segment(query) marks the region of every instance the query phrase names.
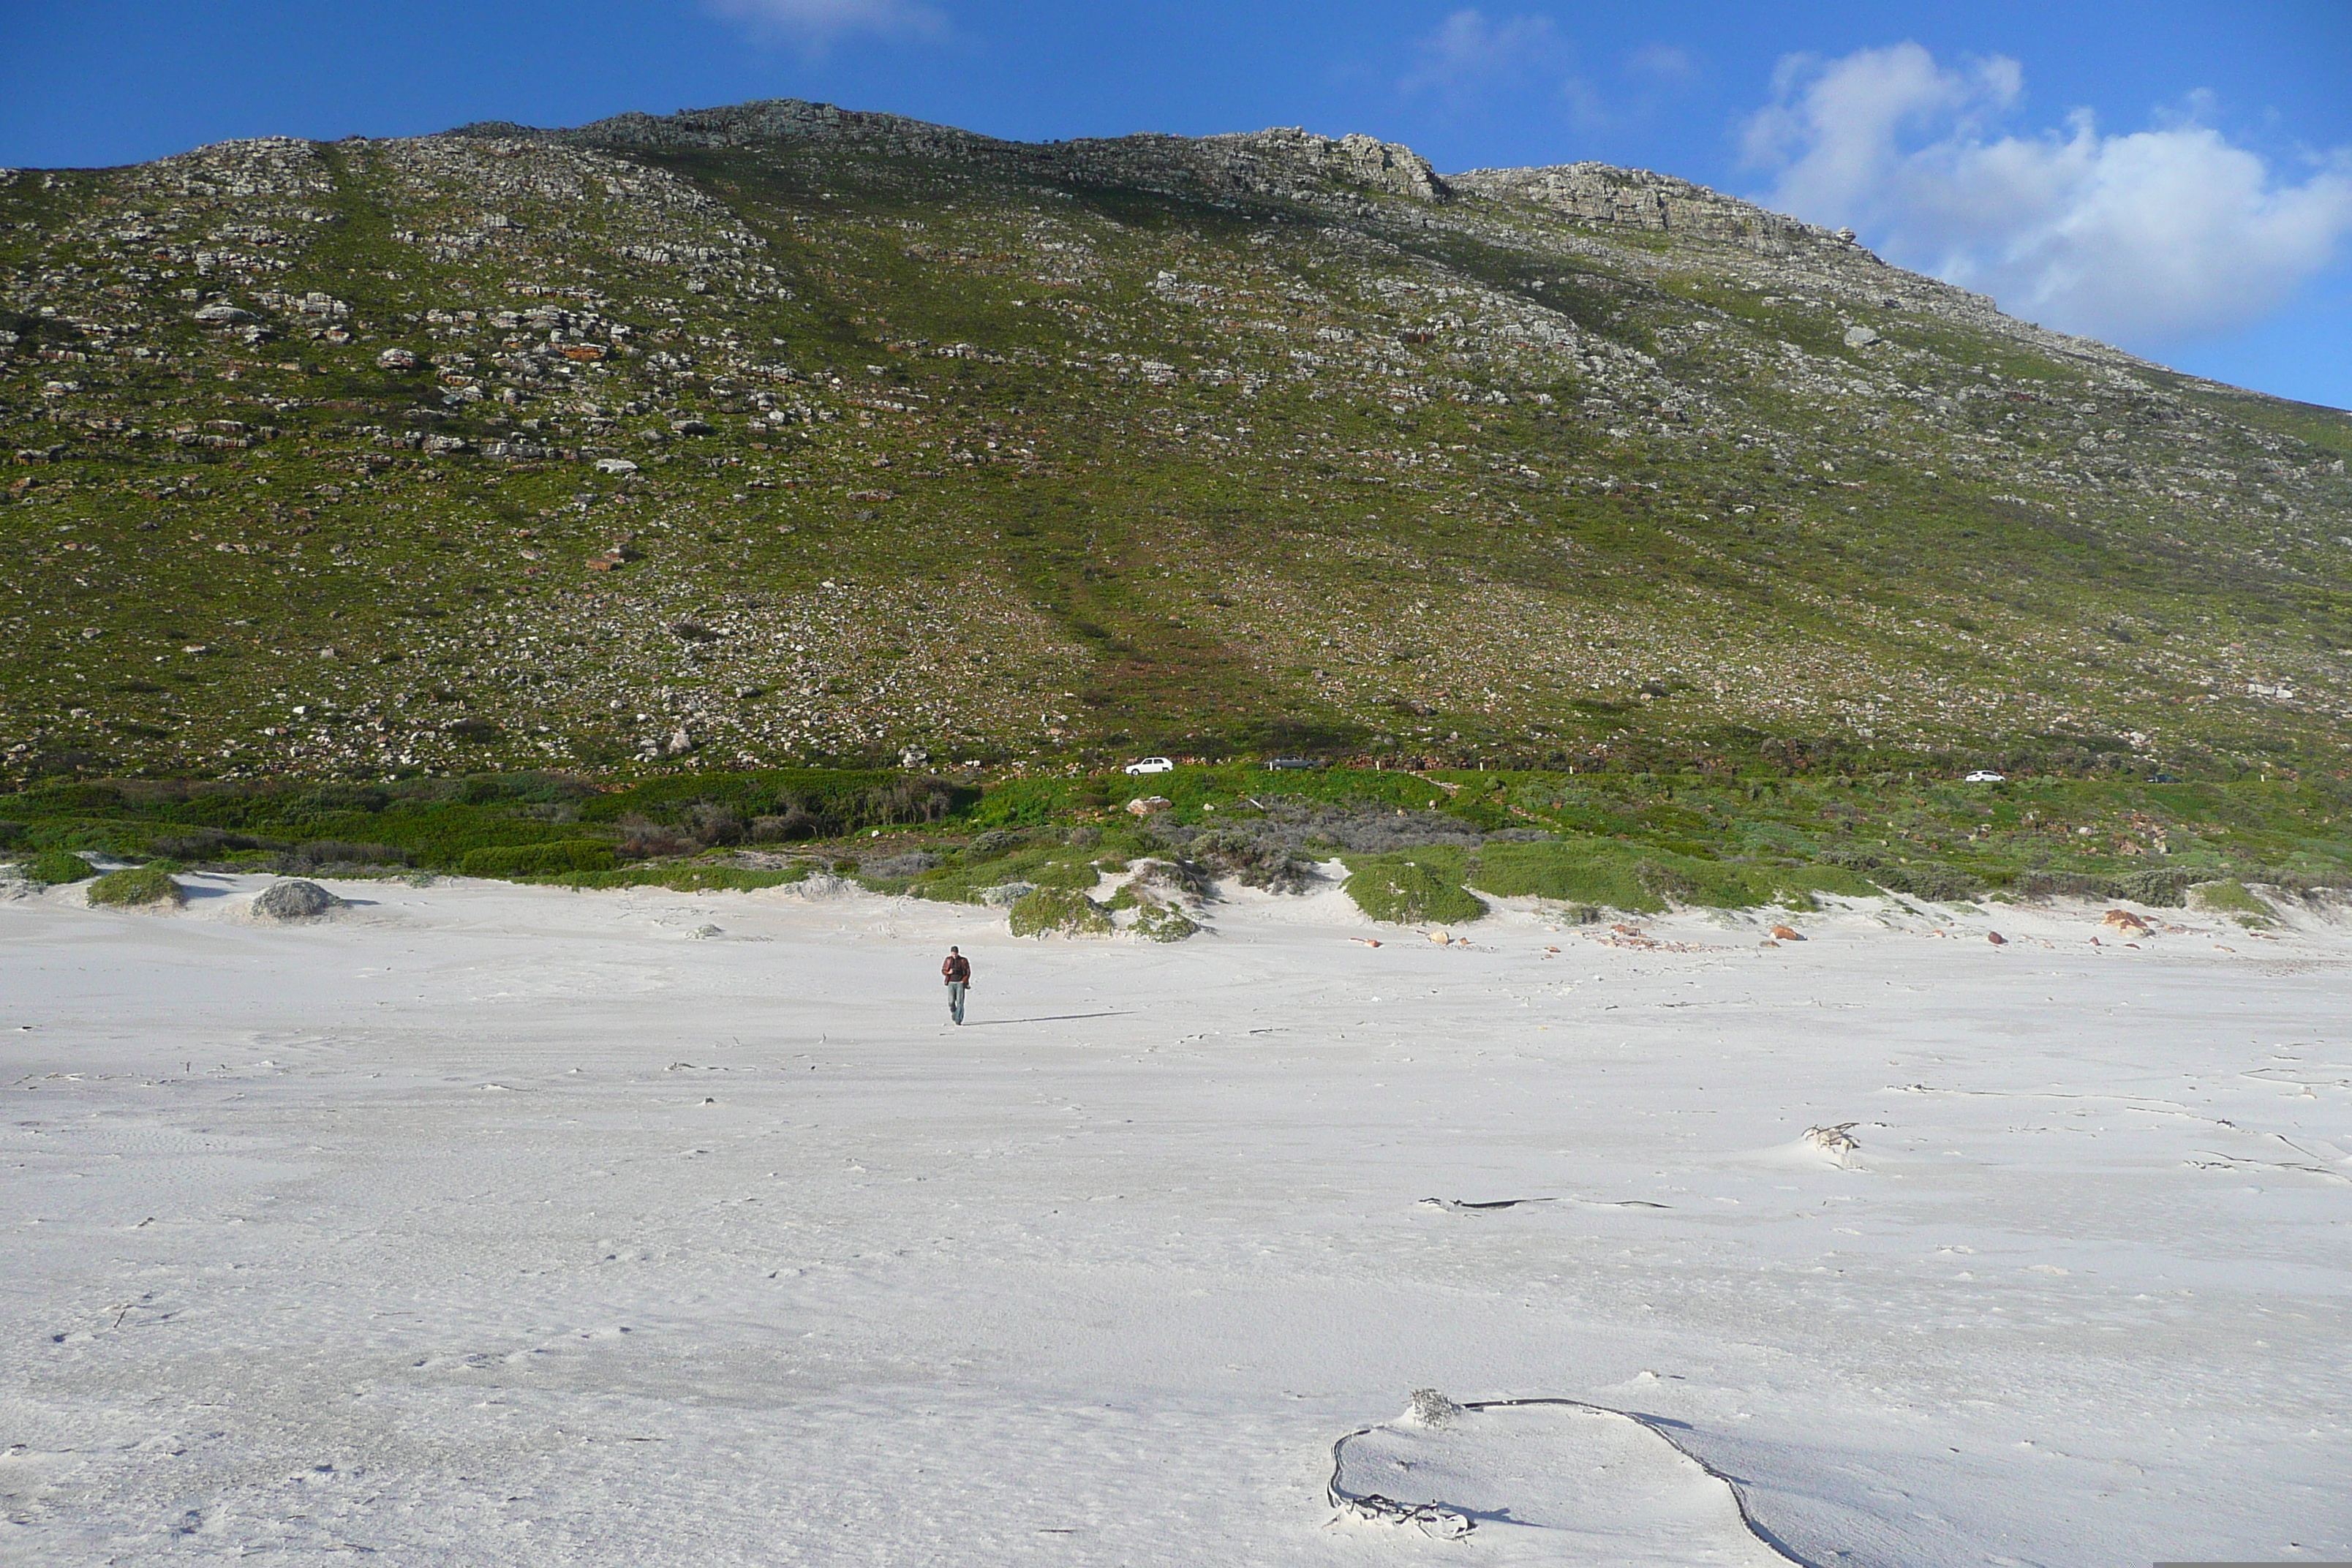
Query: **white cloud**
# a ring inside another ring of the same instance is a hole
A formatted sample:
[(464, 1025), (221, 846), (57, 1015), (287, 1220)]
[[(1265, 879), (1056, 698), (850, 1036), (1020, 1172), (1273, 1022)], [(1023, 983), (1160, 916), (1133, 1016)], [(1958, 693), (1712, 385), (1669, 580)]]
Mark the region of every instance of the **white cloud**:
[(1777, 171), (1771, 204), (1819, 223), (1853, 226), (1889, 258), (1992, 295), (2010, 311), (2067, 330), (2132, 342), (2175, 342), (2244, 325), (2272, 312), (2331, 260), (2352, 225), (2352, 148), (2313, 160), (2299, 184), (2198, 119), (2200, 98), (2179, 121), (2126, 134), (2104, 134), (2088, 110), (2075, 110), (2062, 127), (2022, 136), (1999, 129), (2022, 99), (2023, 73), (2016, 61), (1998, 57), (1946, 68), (1915, 43), (1827, 59), (1791, 56), (1776, 73), (1772, 101), (1745, 127), (1750, 162)]
[(1491, 108), (1507, 93), (1548, 89), (1578, 125), (1590, 128), (1608, 121), (1610, 107), (1591, 84), (1570, 69), (1575, 52), (1546, 16), (1521, 15), (1496, 21), (1474, 8), (1454, 12), (1433, 32), (1414, 43), (1415, 63), (1397, 85), (1403, 94), (1433, 97), (1455, 113)]
[(1565, 48), (1548, 17), (1521, 16), (1495, 22), (1475, 8), (1457, 11), (1448, 16), (1434, 32), (1416, 43), (1416, 63), (1398, 85), (1406, 93), (1426, 93), (1459, 100), (1523, 80), (1531, 70), (1540, 70), (1563, 59)]
[(1664, 85), (1678, 86), (1689, 80), (1696, 73), (1695, 64), (1687, 51), (1678, 47), (1654, 42), (1634, 51), (1624, 62), (1627, 76)]
[(918, 0), (707, 0), (708, 7), (714, 15), (746, 24), (757, 34), (791, 40), (811, 49), (822, 50), (846, 35), (863, 33), (898, 37), (934, 38), (947, 32), (947, 18), (942, 12)]

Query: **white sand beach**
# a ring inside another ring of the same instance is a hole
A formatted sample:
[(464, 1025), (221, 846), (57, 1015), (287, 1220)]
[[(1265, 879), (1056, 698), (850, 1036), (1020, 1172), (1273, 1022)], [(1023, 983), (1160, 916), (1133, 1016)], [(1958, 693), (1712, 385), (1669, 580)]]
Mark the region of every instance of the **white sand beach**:
[[(2352, 1555), (2352, 931), (2314, 913), (2258, 934), (2212, 916), (2146, 909), (2146, 936), (2101, 926), (2098, 906), (1908, 908), (1889, 900), (1794, 918), (1807, 941), (1762, 945), (1773, 916), (1674, 915), (1623, 933), (1507, 910), (1449, 942), (1365, 922), (1341, 900), (1233, 894), (1188, 943), (1012, 939), (1001, 911), (844, 894), (581, 893), (472, 881), (329, 883), (352, 905), (320, 921), (274, 926), (247, 910), (268, 878), (191, 877), (184, 911), (94, 910), (70, 888), (0, 901), (0, 1558), (31, 1564), (381, 1559), (403, 1563), (1238, 1564), (1529, 1563), (2090, 1565)], [(950, 941), (975, 963), (970, 1024), (949, 1026), (937, 967)], [(1468, 1411), (1452, 1426), (1400, 1418), (1421, 1388), (1463, 1402), (1574, 1400)], [(1342, 1494), (1389, 1498), (1399, 1516), (1333, 1502), (1334, 1443), (1361, 1432)]]

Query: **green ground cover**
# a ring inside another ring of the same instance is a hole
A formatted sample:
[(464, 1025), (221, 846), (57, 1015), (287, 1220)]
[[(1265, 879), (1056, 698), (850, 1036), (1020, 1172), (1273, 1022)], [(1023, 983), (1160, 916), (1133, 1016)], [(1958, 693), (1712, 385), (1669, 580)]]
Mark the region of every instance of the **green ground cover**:
[[(1893, 892), (1926, 899), (2060, 894), (2178, 905), (2198, 885), (2209, 901), (2246, 882), (2287, 888), (2352, 885), (2352, 788), (2326, 779), (2157, 784), (2141, 778), (2022, 778), (1988, 785), (1894, 773), (1847, 775), (1326, 769), (1288, 773), (1231, 765), (1181, 767), (1171, 773), (940, 778), (882, 770), (771, 770), (604, 784), (554, 775), (492, 775), (360, 787), (86, 781), (0, 796), (0, 855), (36, 881), (81, 880), (94, 874), (77, 849), (173, 868), (493, 876), (581, 887), (758, 888), (834, 869), (879, 890), (961, 902), (1008, 882), (1079, 895), (1139, 859), (1214, 855), (1286, 821), (1307, 821), (1297, 854), (1345, 860), (1359, 900), (1385, 918), (1475, 919), (1475, 893), (1643, 911), (1671, 904), (1803, 907), (1814, 893)], [(1351, 852), (1311, 825), (1421, 823), (1485, 841)], [(1156, 795), (1171, 803), (1138, 816), (1127, 805)]]

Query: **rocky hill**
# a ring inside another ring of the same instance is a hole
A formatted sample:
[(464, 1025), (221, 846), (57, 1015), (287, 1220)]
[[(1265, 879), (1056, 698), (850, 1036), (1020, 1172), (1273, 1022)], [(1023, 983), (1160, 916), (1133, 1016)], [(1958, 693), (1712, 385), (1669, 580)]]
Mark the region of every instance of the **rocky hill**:
[(1835, 234), (1663, 176), (1591, 164), (1442, 175), (1405, 147), (1297, 132), (1015, 144), (888, 116), (774, 101), (552, 132), (495, 123), (413, 141), (232, 142), (130, 169), (0, 172), (0, 781), (79, 773), (362, 776), (532, 767), (607, 772), (862, 759), (989, 762), (1268, 750), (1591, 767), (1712, 755), (1799, 766), (1870, 752), (2198, 773), (2341, 766), (2352, 697), (2352, 416), (2222, 387), (2002, 316), (1990, 300), (1891, 267)]

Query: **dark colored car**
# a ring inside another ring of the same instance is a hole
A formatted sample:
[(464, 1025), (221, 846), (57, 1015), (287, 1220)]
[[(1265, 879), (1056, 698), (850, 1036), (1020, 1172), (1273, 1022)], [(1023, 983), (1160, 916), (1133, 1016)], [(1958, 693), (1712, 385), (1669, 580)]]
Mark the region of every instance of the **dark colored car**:
[(1279, 771), (1320, 768), (1323, 764), (1320, 760), (1307, 757), (1288, 756), (1271, 759), (1263, 764), (1267, 771)]

